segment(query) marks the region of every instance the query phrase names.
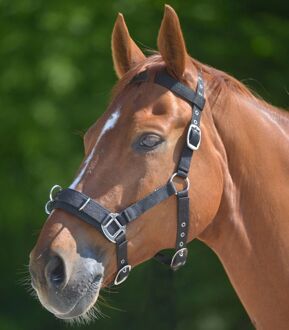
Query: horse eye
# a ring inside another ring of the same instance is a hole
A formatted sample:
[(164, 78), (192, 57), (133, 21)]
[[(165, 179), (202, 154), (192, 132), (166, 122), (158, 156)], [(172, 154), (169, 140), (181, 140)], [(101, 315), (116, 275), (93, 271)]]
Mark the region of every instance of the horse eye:
[(158, 135), (154, 134), (150, 133), (152, 134), (146, 134), (140, 137), (139, 141), (138, 142), (138, 147), (143, 150), (146, 151), (152, 150), (156, 148), (157, 146), (163, 142), (163, 138)]

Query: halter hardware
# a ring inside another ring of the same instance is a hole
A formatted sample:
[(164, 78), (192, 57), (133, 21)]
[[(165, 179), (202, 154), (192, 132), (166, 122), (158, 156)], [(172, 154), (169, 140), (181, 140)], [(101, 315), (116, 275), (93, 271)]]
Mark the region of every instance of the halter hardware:
[(125, 234), (126, 230), (126, 226), (121, 225), (117, 218), (120, 215), (117, 213), (110, 213), (101, 225), (101, 226), (103, 233), (110, 242), (116, 243), (116, 238), (121, 234)]
[(131, 266), (130, 265), (126, 265), (120, 269), (117, 274), (114, 280), (114, 285), (118, 285), (124, 282), (127, 278), (128, 277), (131, 270)]
[(51, 215), (50, 214), (53, 209), (52, 207), (50, 210), (50, 206), (51, 204), (54, 200), (54, 196), (58, 194), (57, 193), (61, 191), (62, 189), (63, 188), (59, 185), (54, 185), (51, 189), (49, 193), (49, 200), (45, 205), (45, 211), (47, 215)]
[(199, 147), (201, 142), (201, 131), (200, 127), (195, 124), (191, 124), (189, 127), (187, 134), (187, 147), (194, 151), (198, 150)]
[[(127, 261), (127, 251), (126, 226), (148, 210), (157, 205), (171, 196), (175, 195), (177, 200), (177, 216), (176, 251), (171, 258), (161, 253), (157, 253), (154, 258), (162, 263), (167, 264), (172, 270), (176, 270), (185, 265), (188, 253), (186, 246), (190, 219), (189, 204), (189, 192), (190, 182), (188, 176), (193, 152), (199, 148), (201, 141), (200, 117), (205, 104), (204, 91), (204, 86), (201, 74), (198, 75), (198, 83), (196, 92), (182, 83), (178, 81), (163, 70), (155, 74), (154, 83), (155, 83), (169, 90), (179, 97), (188, 102), (192, 108), (192, 115), (191, 122), (188, 129), (186, 143), (181, 153), (180, 159), (176, 170), (165, 185), (155, 190), (150, 194), (118, 213), (114, 213), (104, 207), (89, 197), (78, 191), (69, 188), (63, 189), (58, 185), (54, 185), (51, 190), (49, 196), (49, 200), (45, 206), (46, 213), (50, 214), (52, 210), (57, 208), (62, 209), (74, 215), (80, 219), (91, 225), (105, 236), (108, 240), (116, 245), (117, 271), (113, 284), (118, 285), (126, 280), (132, 268)], [(148, 75), (147, 71), (143, 71), (134, 77), (130, 83), (144, 83), (148, 81)], [(182, 190), (177, 190), (174, 179), (177, 177), (181, 178), (184, 182)]]
[(185, 265), (188, 253), (188, 249), (186, 248), (182, 248), (178, 250), (177, 250), (173, 256), (171, 260), (170, 266), (172, 270), (176, 271), (177, 270), (181, 267)]
[[(190, 186), (190, 182), (188, 177), (185, 177), (181, 176), (178, 172), (174, 172), (169, 181), (170, 182), (172, 183), (175, 190), (175, 195), (177, 195), (181, 193), (188, 193)], [(185, 182), (185, 186), (183, 190), (179, 191), (177, 189), (175, 185), (174, 180), (175, 177), (180, 177)]]
[(92, 198), (87, 198), (87, 200), (80, 206), (78, 210), (81, 211), (87, 206), (91, 199)]

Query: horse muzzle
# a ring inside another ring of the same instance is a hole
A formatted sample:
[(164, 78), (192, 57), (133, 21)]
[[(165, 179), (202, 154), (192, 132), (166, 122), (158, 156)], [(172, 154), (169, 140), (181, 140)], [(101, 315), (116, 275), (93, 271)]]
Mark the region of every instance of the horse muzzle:
[(72, 261), (67, 258), (59, 251), (57, 252), (49, 250), (44, 253), (36, 257), (31, 253), (29, 268), (31, 276), (31, 283), (37, 294), (39, 299), (43, 306), (57, 317), (63, 319), (71, 319), (85, 314), (94, 304), (98, 298), (103, 276), (104, 268), (100, 262), (93, 258), (76, 255)]

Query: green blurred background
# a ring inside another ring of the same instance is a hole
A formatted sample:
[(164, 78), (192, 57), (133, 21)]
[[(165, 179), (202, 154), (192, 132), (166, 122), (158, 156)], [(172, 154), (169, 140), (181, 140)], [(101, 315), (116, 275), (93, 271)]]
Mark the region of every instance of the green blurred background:
[[(29, 295), (20, 282), (27, 274), (28, 255), (46, 218), (43, 209), (50, 188), (55, 182), (65, 186), (70, 183), (82, 158), (82, 134), (105, 110), (112, 87), (116, 80), (111, 61), (110, 38), (117, 11), (123, 12), (132, 35), (140, 46), (156, 48), (156, 38), (163, 12), (164, 1), (149, 0), (85, 1), (63, 0), (0, 0), (0, 117), (1, 151), (0, 174), (1, 192), (0, 205), (1, 219), (0, 223), (1, 261), (0, 330), (67, 329), (66, 325), (41, 308), (40, 304)], [(169, 2), (178, 12), (189, 51), (195, 58), (232, 74), (244, 82), (270, 102), (283, 107), (288, 106), (289, 73), (288, 59), (289, 49), (289, 1), (243, 0), (173, 0)], [(152, 261), (135, 269), (127, 282), (117, 289), (118, 294), (105, 294), (109, 302), (120, 311), (103, 307), (103, 312), (109, 316), (81, 329), (167, 329), (223, 330), (253, 329), (248, 318), (231, 286), (217, 257), (207, 248), (198, 242), (191, 242), (189, 264), (175, 274)]]

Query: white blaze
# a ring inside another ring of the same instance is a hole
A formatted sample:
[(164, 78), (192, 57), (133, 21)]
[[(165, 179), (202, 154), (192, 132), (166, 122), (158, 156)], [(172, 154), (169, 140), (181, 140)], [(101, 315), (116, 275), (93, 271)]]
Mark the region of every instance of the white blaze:
[(77, 188), (76, 187), (82, 179), (89, 164), (93, 157), (95, 153), (96, 148), (100, 140), (105, 133), (115, 127), (116, 124), (120, 116), (120, 107), (118, 110), (112, 113), (104, 125), (102, 129), (92, 150), (86, 159), (85, 158), (84, 164), (81, 170), (78, 175), (70, 186), (69, 188), (73, 189)]

